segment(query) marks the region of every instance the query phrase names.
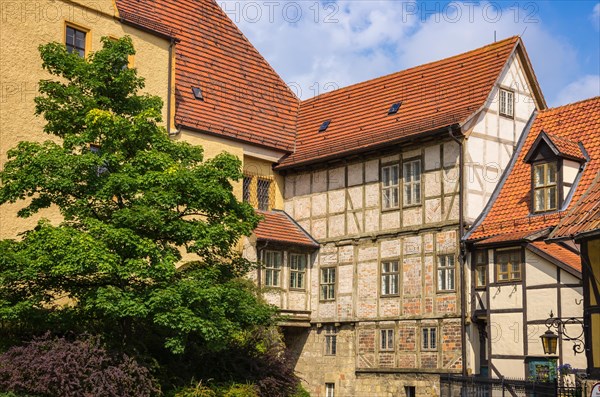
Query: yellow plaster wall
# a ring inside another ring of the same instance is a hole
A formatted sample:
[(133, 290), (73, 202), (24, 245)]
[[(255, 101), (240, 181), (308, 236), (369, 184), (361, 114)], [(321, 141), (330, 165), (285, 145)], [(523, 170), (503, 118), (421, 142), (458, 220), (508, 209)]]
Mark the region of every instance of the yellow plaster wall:
[(273, 178), (275, 186), (275, 194), (274, 198), (273, 209), (283, 209), (283, 193), (284, 179), (280, 174), (275, 172), (272, 167), (273, 163), (269, 161), (245, 155), (243, 160), (244, 164), (244, 172), (254, 175), (268, 176)]
[[(588, 286), (590, 306), (598, 305), (594, 295), (591, 283), (600, 283), (596, 280), (600, 280), (600, 238), (587, 241), (587, 247), (589, 260), (592, 273), (589, 278), (590, 286)], [(600, 368), (600, 339), (598, 336), (600, 333), (600, 313), (592, 313), (590, 316), (590, 335), (592, 336), (591, 340), (592, 358), (594, 368)]]
[[(162, 97), (165, 104), (162, 118), (166, 119), (167, 111), (169, 41), (151, 34), (120, 23), (115, 17), (116, 11), (113, 0), (48, 0), (44, 1), (0, 1), (0, 168), (6, 162), (8, 150), (22, 140), (43, 141), (52, 138), (43, 133), (44, 120), (34, 115), (34, 98), (38, 95), (37, 84), (40, 79), (52, 77), (42, 69), (38, 46), (53, 41), (64, 43), (65, 22), (70, 22), (90, 30), (89, 42), (91, 52), (101, 48), (100, 38), (104, 36), (121, 37), (125, 35), (131, 36), (137, 52), (134, 63), (140, 75), (146, 78), (146, 87), (144, 91)], [(0, 238), (14, 238), (17, 234), (34, 226), (41, 216), (55, 221), (61, 220), (56, 210), (47, 210), (37, 216), (25, 220), (16, 218), (16, 212), (23, 204), (0, 206)]]

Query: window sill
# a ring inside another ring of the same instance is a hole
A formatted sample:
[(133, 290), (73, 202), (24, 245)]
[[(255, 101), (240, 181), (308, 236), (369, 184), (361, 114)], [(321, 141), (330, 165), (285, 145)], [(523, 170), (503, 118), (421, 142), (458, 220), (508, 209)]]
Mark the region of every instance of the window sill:
[(396, 298), (400, 297), (400, 294), (382, 294), (381, 293), (380, 298)]
[(385, 208), (381, 207), (381, 211), (382, 213), (387, 212), (399, 211), (401, 210), (400, 206), (396, 206), (396, 207)]
[(332, 299), (320, 299), (319, 302), (322, 303), (331, 303), (336, 301), (336, 299), (334, 298)]
[(500, 113), (498, 114), (502, 117), (509, 119), (514, 120), (514, 114), (512, 115), (507, 114), (503, 113), (498, 112)]
[(407, 205), (403, 205), (402, 209), (404, 210), (407, 209), (411, 209), (424, 206), (423, 205), (421, 202), (419, 203)]
[(306, 288), (296, 288), (290, 287), (289, 290), (291, 292), (306, 292)]

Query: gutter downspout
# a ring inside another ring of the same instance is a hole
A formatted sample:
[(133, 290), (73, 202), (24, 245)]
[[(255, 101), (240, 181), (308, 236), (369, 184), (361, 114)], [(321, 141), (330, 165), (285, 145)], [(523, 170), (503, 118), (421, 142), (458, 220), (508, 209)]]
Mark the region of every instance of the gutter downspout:
[(448, 130), (450, 138), (454, 140), (459, 146), (459, 189), (460, 193), (459, 198), (459, 240), (460, 244), (459, 253), (460, 281), (461, 329), (461, 348), (462, 370), (462, 375), (467, 377), (466, 348), (466, 296), (465, 273), (466, 254), (465, 243), (463, 240), (464, 232), (464, 188), (463, 184), (464, 176), (464, 136), (459, 140), (454, 134), (450, 126)]
[(176, 40), (172, 39), (169, 46), (168, 74), (168, 82), (167, 105), (167, 132), (169, 137), (175, 136), (180, 133), (180, 130), (171, 131), (172, 107), (172, 95), (173, 69), (173, 59)]

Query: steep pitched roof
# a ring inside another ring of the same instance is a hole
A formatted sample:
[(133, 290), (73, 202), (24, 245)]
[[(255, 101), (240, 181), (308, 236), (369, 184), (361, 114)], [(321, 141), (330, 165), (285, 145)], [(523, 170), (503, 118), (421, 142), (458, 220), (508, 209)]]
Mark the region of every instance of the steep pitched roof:
[(589, 189), (573, 207), (569, 213), (561, 220), (557, 227), (550, 235), (550, 239), (559, 239), (583, 237), (597, 232), (600, 233), (600, 173), (596, 178)]
[[(266, 61), (239, 30), (214, 0), (116, 0), (121, 18), (153, 30), (158, 29), (180, 40), (176, 47), (176, 107), (175, 121), (179, 126), (288, 152), (293, 151), (296, 129), (296, 120), (299, 100)], [(204, 101), (193, 98), (192, 87), (200, 87), (204, 97)]]
[(257, 240), (269, 241), (279, 243), (303, 246), (314, 248), (318, 248), (319, 244), (284, 211), (275, 210), (271, 211), (256, 211), (264, 217), (254, 231)]
[(539, 151), (542, 145), (547, 145), (554, 154), (566, 158), (582, 162), (586, 160), (586, 153), (583, 152), (578, 142), (574, 142), (564, 137), (546, 133), (545, 131), (542, 131), (533, 143), (524, 158), (525, 162), (530, 162), (533, 160), (533, 156)]
[[(483, 106), (509, 58), (521, 44), (519, 37), (513, 37), (449, 58), (419, 66), (320, 95), (301, 103), (298, 120), (298, 134), (296, 151), (282, 162), (279, 168), (286, 168), (341, 156), (350, 152), (387, 144), (465, 121)], [(402, 101), (398, 113), (389, 115), (388, 111), (393, 104)], [(319, 132), (319, 127), (325, 120), (332, 120), (326, 132)]]
[[(473, 241), (509, 233), (533, 232), (556, 226), (559, 222), (581, 197), (590, 186), (600, 170), (600, 96), (575, 103), (541, 111), (537, 116), (526, 136), (522, 149), (513, 155), (516, 156), (514, 166), (510, 172), (497, 186), (496, 198), (488, 210), (484, 212), (476, 222), (474, 227), (467, 235), (468, 240)], [(531, 193), (530, 189), (531, 179), (531, 165), (524, 162), (525, 155), (542, 131), (553, 136), (573, 142), (581, 142), (587, 152), (590, 159), (586, 165), (567, 208), (552, 213), (532, 215), (530, 209)]]

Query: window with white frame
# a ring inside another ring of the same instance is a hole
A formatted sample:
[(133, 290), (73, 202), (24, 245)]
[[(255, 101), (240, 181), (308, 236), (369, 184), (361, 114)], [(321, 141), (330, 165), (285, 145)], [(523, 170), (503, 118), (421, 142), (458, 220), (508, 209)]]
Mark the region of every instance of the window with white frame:
[(325, 384), (326, 392), (325, 397), (335, 397), (335, 384), (333, 383), (327, 383)]
[(265, 286), (272, 287), (276, 287), (280, 286), (280, 277), (282, 261), (282, 253), (279, 251), (265, 251), (264, 256), (263, 263), (264, 261)]
[(290, 254), (290, 288), (295, 289), (304, 289), (305, 286), (307, 255), (303, 254)]
[(455, 290), (455, 260), (454, 255), (450, 254), (451, 255), (439, 255), (437, 259), (438, 289), (436, 290), (440, 291), (451, 291)]
[(382, 166), (382, 205), (384, 209), (393, 208), (398, 207), (399, 203), (399, 165)]
[(422, 330), (422, 335), (421, 346), (423, 351), (437, 351), (437, 327), (423, 327)]
[(403, 164), (403, 177), (404, 195), (403, 200), (404, 206), (417, 205), (421, 203), (421, 159), (408, 161)]
[(329, 326), (325, 328), (325, 355), (336, 355), (337, 351), (337, 329), (333, 326)]
[(335, 298), (336, 269), (337, 268), (331, 267), (326, 268), (321, 268), (320, 293), (320, 300), (334, 300)]
[(499, 114), (509, 117), (513, 117), (514, 113), (514, 93), (511, 91), (503, 89), (500, 89), (499, 96)]
[(398, 261), (391, 261), (387, 262), (381, 262), (381, 292), (382, 296), (389, 295), (397, 295), (399, 292), (399, 265)]
[(381, 329), (380, 332), (380, 342), (379, 346), (381, 351), (393, 351), (394, 349), (394, 330), (392, 329)]

